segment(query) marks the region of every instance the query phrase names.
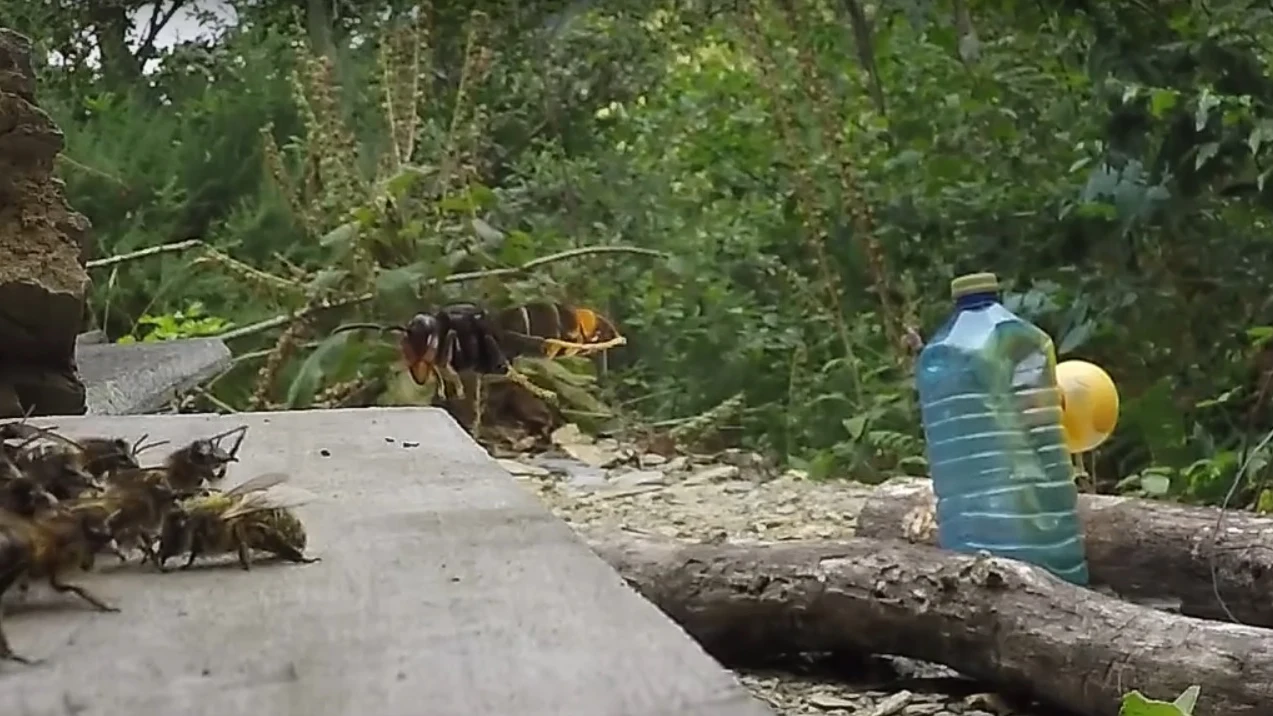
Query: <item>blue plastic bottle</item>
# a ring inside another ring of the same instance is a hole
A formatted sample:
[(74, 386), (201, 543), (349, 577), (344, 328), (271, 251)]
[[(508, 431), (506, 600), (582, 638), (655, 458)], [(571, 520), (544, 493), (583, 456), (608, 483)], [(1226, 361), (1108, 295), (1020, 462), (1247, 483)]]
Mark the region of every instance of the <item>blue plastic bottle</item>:
[(992, 272), (960, 276), (950, 284), (956, 310), (923, 349), (918, 359), (917, 382), (930, 471), (936, 496), (939, 543), (944, 548), (962, 552), (987, 551), (996, 555), (1033, 563), (1074, 584), (1087, 585), (1088, 571), (1077, 507), (1077, 491), (1071, 459), (1064, 440), (1053, 342), (1045, 332), (1009, 311), (1000, 303), (998, 279)]

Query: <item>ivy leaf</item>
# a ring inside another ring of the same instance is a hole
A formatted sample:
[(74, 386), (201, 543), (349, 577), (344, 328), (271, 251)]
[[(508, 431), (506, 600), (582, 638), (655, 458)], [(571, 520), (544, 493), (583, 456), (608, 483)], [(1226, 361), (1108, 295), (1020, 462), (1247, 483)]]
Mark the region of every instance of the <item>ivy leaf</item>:
[(1199, 147), (1195, 159), (1195, 170), (1199, 169), (1208, 161), (1216, 156), (1220, 148), (1219, 142), (1209, 142)]
[(1150, 103), (1150, 111), (1153, 116), (1160, 119), (1173, 109), (1178, 104), (1179, 95), (1170, 89), (1155, 88), (1151, 94)]
[(286, 409), (301, 409), (309, 407), (332, 362), (342, 355), (352, 334), (348, 332), (332, 334), (322, 341), (301, 365), (288, 387), (286, 402)]
[(307, 290), (311, 293), (320, 293), (334, 288), (349, 275), (349, 271), (344, 269), (323, 269), (317, 273), (307, 286)]
[(483, 241), (491, 244), (495, 244), (503, 240), (505, 236), (504, 232), (498, 230), (482, 219), (474, 217), (471, 221), (472, 228), (477, 236)]
[(1170, 492), (1171, 482), (1169, 476), (1157, 473), (1144, 474), (1140, 478), (1140, 484), (1141, 488), (1147, 494), (1154, 497), (1161, 497), (1166, 495)]
[(332, 247), (345, 248), (357, 237), (360, 227), (359, 222), (348, 222), (337, 227), (325, 235), (320, 240), (320, 244), (325, 247)]
[(868, 417), (864, 415), (858, 415), (844, 420), (843, 419), (842, 423), (848, 433), (854, 440), (858, 440), (864, 434)]
[(418, 299), (418, 289), (427, 276), (428, 262), (417, 262), (382, 272), (377, 276), (375, 284), (375, 293), (377, 298), (391, 305), (411, 304)]
[(1196, 685), (1190, 687), (1174, 701), (1170, 702), (1148, 699), (1137, 691), (1132, 691), (1124, 695), (1118, 716), (1192, 716), (1201, 689)]
[(1204, 88), (1198, 99), (1195, 114), (1195, 130), (1201, 132), (1206, 126), (1210, 118), (1210, 111), (1220, 105), (1221, 101), (1216, 95), (1212, 94), (1208, 88)]
[(1095, 323), (1090, 320), (1085, 320), (1077, 324), (1066, 333), (1057, 349), (1058, 355), (1065, 355), (1075, 350), (1080, 347), (1090, 339), (1095, 327)]

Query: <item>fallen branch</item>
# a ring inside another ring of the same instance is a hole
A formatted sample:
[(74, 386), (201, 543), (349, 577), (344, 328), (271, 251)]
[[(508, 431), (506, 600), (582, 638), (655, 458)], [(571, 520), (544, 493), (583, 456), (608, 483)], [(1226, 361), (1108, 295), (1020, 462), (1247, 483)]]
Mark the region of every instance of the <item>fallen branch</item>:
[[(422, 290), (433, 286), (459, 283), (490, 278), (504, 278), (523, 274), (545, 265), (586, 255), (614, 253), (629, 253), (664, 258), (667, 254), (649, 249), (627, 246), (605, 245), (572, 249), (537, 258), (517, 266), (451, 274), (440, 279), (431, 279), (422, 283), (418, 289)], [(323, 311), (365, 303), (375, 298), (375, 292), (367, 292), (362, 294), (324, 301), (220, 334), (216, 337), (226, 341), (256, 334), (313, 316)]]
[[(1217, 594), (1239, 622), (1264, 627), (1273, 627), (1273, 519), (1233, 510), (1225, 516), (1222, 534), (1212, 548), (1219, 510), (1126, 497), (1081, 494), (1079, 504), (1093, 586), (1105, 586), (1127, 599), (1179, 599), (1182, 614), (1212, 619), (1229, 620)], [(911, 478), (897, 478), (879, 486), (859, 514), (856, 532), (858, 536), (936, 544), (931, 481)], [(1214, 553), (1215, 580), (1211, 567)]]
[(1209, 622), (1144, 608), (1069, 584), (1039, 569), (1015, 561), (957, 554), (922, 545), (859, 538), (837, 543), (784, 543), (764, 545), (692, 545), (626, 532), (588, 535), (589, 545), (636, 589), (676, 621), (717, 658), (729, 664), (756, 655), (845, 650), (902, 656), (943, 664), (1009, 692), (1023, 693), (1083, 716), (1116, 716), (1123, 693), (1136, 688), (1148, 697), (1170, 700), (1193, 684), (1203, 685), (1196, 713), (1230, 716), (1265, 716), (1273, 703), (1273, 631)]

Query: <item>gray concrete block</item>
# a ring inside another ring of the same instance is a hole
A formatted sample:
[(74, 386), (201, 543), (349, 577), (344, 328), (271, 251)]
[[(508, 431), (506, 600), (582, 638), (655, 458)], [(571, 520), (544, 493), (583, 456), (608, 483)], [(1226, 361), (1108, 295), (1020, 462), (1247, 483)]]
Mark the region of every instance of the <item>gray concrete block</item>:
[(226, 716), (230, 714), (306, 716), (773, 716), (675, 624), (630, 588), (566, 526), (492, 460), (444, 412), (436, 409), (398, 408), (242, 414), (233, 416), (171, 415), (40, 419), (73, 436), (107, 433), (133, 439), (144, 433), (178, 443), (247, 423), (251, 429), (227, 485), (266, 471), (284, 470), (321, 499), (296, 510), (310, 530), (309, 552), (323, 560), (306, 566), (260, 562), (249, 572), (230, 562), (166, 575), (101, 559), (103, 572), (75, 578), (123, 610), (118, 615), (82, 609), (74, 597), (33, 590), (30, 599), (51, 601), (57, 608), (11, 610), (5, 624), (16, 650), (49, 662), (33, 669), (0, 664), (2, 713), (29, 716), (75, 713), (84, 716)]
[(118, 415), (146, 413), (161, 410), (178, 392), (186, 390), (213, 376), (229, 364), (231, 353), (223, 341), (215, 338), (196, 338), (152, 343), (120, 344), (78, 342), (76, 354), (79, 375), (87, 392), (87, 412), (91, 415)]

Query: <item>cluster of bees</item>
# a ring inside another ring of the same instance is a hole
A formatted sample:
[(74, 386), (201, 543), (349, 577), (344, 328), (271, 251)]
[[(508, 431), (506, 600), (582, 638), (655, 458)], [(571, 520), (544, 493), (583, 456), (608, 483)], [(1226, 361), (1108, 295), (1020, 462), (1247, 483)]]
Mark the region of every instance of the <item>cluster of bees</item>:
[[(253, 551), (265, 552), (298, 564), (318, 561), (305, 555), (306, 530), (292, 509), (314, 496), (295, 488), (283, 492), (285, 473), (265, 473), (224, 491), (214, 486), (222, 482), (246, 435), (246, 426), (190, 443), (169, 453), (160, 466), (143, 467), (138, 459), (142, 452), (167, 443), (144, 444), (145, 435), (134, 444), (120, 438), (106, 437), (74, 440), (24, 422), (0, 423), (0, 600), (13, 586), (24, 599), (32, 582), (45, 582), (57, 593), (72, 593), (100, 611), (120, 611), (81, 586), (65, 581), (67, 572), (93, 570), (97, 556), (108, 553), (127, 563), (130, 553), (140, 553), (140, 563), (167, 573), (169, 559), (186, 556), (185, 569), (200, 557), (235, 553), (242, 569), (251, 569)], [(13, 651), (0, 622), (0, 661), (38, 663)], [(235, 443), (227, 450), (222, 444), (232, 438)]]

